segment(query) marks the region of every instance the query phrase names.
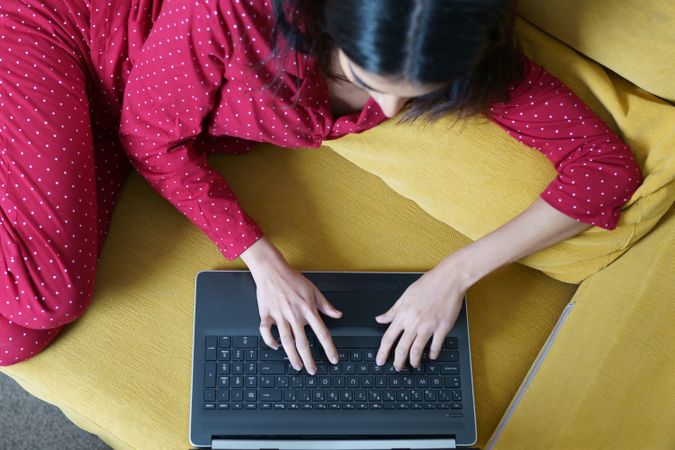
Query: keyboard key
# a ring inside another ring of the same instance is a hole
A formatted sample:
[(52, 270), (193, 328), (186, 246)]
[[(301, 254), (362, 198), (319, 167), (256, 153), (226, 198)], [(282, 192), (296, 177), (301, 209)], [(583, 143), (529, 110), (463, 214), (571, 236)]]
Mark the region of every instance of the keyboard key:
[(451, 400), (451, 396), (450, 391), (442, 389), (440, 391), (439, 389), (439, 394), (438, 399), (439, 397), (439, 401), (445, 402), (449, 402)]
[(264, 349), (260, 351), (260, 361), (283, 361), (286, 356), (285, 352), (281, 350), (270, 350)]
[(407, 403), (397, 403), (396, 406), (397, 409), (406, 409), (404, 410), (410, 409), (410, 405)]
[(380, 388), (384, 388), (387, 387), (387, 377), (385, 376), (376, 376), (375, 379), (375, 386)]
[(270, 388), (275, 387), (275, 381), (274, 383), (275, 377), (273, 376), (264, 375), (266, 376), (262, 376), (259, 378), (260, 382), (260, 387), (266, 388)]
[(357, 373), (361, 375), (365, 374), (365, 375), (369, 374), (369, 365), (367, 364), (358, 364), (357, 367)]
[(234, 374), (243, 374), (244, 372), (244, 364), (241, 362), (234, 362), (236, 363), (231, 363), (231, 373)]
[(365, 388), (369, 388), (374, 386), (374, 378), (371, 376), (364, 376), (360, 378), (361, 384), (360, 382), (360, 386)]
[(222, 410), (229, 410), (230, 408), (230, 404), (228, 403), (217, 403), (217, 409)]
[(327, 408), (327, 404), (323, 403), (314, 403), (314, 409), (322, 410), (326, 410)]
[(241, 389), (232, 389), (230, 392), (232, 401), (237, 402), (242, 402), (244, 397), (243, 396), (243, 390)]
[(341, 376), (333, 376), (332, 379), (332, 387), (338, 388), (342, 388), (346, 387), (345, 382), (345, 377)]
[(330, 410), (336, 410), (341, 409), (339, 403), (329, 403), (328, 405)]
[(257, 386), (257, 377), (255, 376), (247, 376), (245, 379), (245, 387), (248, 388), (256, 388)]
[(340, 400), (339, 391), (336, 389), (330, 389), (326, 391), (326, 397), (327, 401), (332, 402), (336, 402)]
[(437, 405), (438, 409), (449, 409), (449, 403), (440, 403), (438, 404)]
[(299, 410), (300, 408), (298, 404), (293, 402), (287, 402), (285, 404), (288, 410)]
[(248, 375), (255, 375), (257, 372), (257, 364), (254, 362), (247, 362), (249, 363), (245, 363), (245, 373)]
[(217, 401), (220, 402), (225, 402), (229, 401), (229, 389), (219, 389), (217, 392)]
[(233, 349), (231, 355), (233, 361), (243, 361), (244, 359), (244, 350), (242, 349)]
[(216, 363), (205, 363), (204, 386), (206, 388), (215, 388), (216, 384)]
[(305, 378), (305, 383), (306, 387), (313, 388), (317, 387), (318, 377), (314, 376), (309, 376)]
[(368, 404), (366, 403), (356, 403), (355, 405), (356, 409), (363, 410), (368, 409)]
[(434, 403), (425, 403), (424, 405), (424, 409), (436, 409), (436, 407)]
[(209, 335), (205, 337), (206, 343), (205, 357), (207, 361), (215, 361), (217, 354), (217, 343), (218, 337), (216, 336)]
[(301, 403), (300, 405), (302, 410), (309, 410), (313, 409), (313, 405), (310, 403)]
[(231, 403), (231, 409), (236, 410), (242, 410), (243, 408), (243, 403), (237, 402), (239, 403)]
[(395, 409), (396, 407), (395, 403), (384, 403), (383, 405), (383, 409)]
[(272, 402), (281, 401), (282, 394), (281, 390), (271, 389), (260, 389), (260, 400), (264, 402)]
[(232, 376), (230, 382), (231, 380), (231, 386), (237, 388), (242, 388), (244, 385), (244, 377), (242, 376)]
[(416, 410), (423, 409), (423, 404), (421, 403), (411, 403), (411, 409)]
[(245, 405), (245, 409), (249, 410), (253, 410), (257, 409), (257, 404), (255, 403), (246, 403)]
[(212, 389), (208, 389), (204, 391), (204, 402), (214, 402), (216, 399), (216, 391)]
[(447, 376), (442, 378), (444, 378), (444, 383), (446, 388), (460, 388), (461, 386), (460, 377), (458, 376)]
[(451, 409), (455, 410), (462, 409), (462, 403), (457, 402), (453, 402), (452, 404), (451, 402)]
[(236, 336), (232, 337), (232, 341), (233, 347), (238, 348), (258, 348), (258, 336)]
[(393, 402), (397, 399), (393, 390), (384, 390), (383, 392), (382, 390), (382, 395), (383, 401), (388, 402)]
[(449, 337), (444, 340), (444, 348), (451, 349), (457, 349), (458, 347), (458, 339), (455, 337)]
[(244, 393), (244, 400), (248, 402), (255, 402), (257, 399), (257, 391), (255, 390), (245, 390)]
[(295, 402), (297, 399), (297, 391), (295, 390), (284, 390), (283, 393), (283, 400), (287, 402)]
[(433, 402), (437, 401), (437, 391), (436, 391), (432, 389), (428, 389), (424, 391), (424, 397), (425, 401), (429, 402)]
[(259, 406), (261, 410), (271, 410), (272, 408), (272, 404), (270, 403), (260, 403)]
[(443, 380), (441, 376), (434, 376), (430, 377), (430, 386), (435, 388), (439, 388), (443, 387)]
[(229, 336), (221, 336), (219, 339), (219, 348), (230, 348), (231, 344), (231, 340)]
[(342, 402), (352, 402), (354, 398), (353, 395), (353, 391), (351, 390), (341, 390), (339, 395)]
[(442, 350), (439, 354), (437, 361), (450, 362), (459, 362), (459, 353), (458, 351), (448, 350)]
[(396, 400), (400, 402), (406, 402), (410, 401), (410, 391), (406, 389), (401, 389), (403, 390), (397, 390), (396, 393)]
[(285, 374), (285, 367), (283, 363), (267, 362), (259, 363), (259, 373), (263, 375), (269, 374), (270, 375), (281, 375)]
[(369, 405), (369, 409), (374, 410), (379, 410), (383, 409), (382, 404), (380, 403), (370, 403)]
[(342, 348), (355, 349), (368, 349), (379, 348), (380, 344), (381, 338), (377, 336), (333, 336), (333, 341), (336, 347)]
[(215, 410), (216, 408), (216, 404), (214, 403), (205, 403), (204, 406), (204, 410)]
[(357, 350), (351, 350), (349, 354), (350, 354), (350, 361), (355, 362), (359, 362), (362, 360), (362, 356), (361, 351)]
[(273, 409), (276, 410), (286, 410), (286, 405), (283, 403), (274, 403), (273, 405)]
[(382, 401), (381, 392), (378, 390), (369, 389), (368, 394), (369, 401), (374, 402), (378, 402)]
[(314, 402), (325, 401), (325, 393), (323, 389), (317, 389), (313, 391), (312, 392), (312, 399)]
[(250, 349), (245, 351), (245, 360), (250, 361), (257, 361), (258, 351), (254, 349)]
[(221, 388), (229, 388), (230, 386), (230, 376), (219, 376), (218, 379), (218, 387)]
[(293, 388), (302, 388), (304, 383), (303, 382), (303, 377), (301, 376), (291, 376), (290, 379), (290, 386)]
[(218, 353), (218, 360), (225, 361), (229, 361), (231, 358), (231, 354), (229, 349), (220, 349)]
[(277, 376), (275, 380), (276, 380), (276, 387), (281, 388), (288, 388), (289, 384), (289, 381), (288, 376)]
[(449, 363), (441, 363), (440, 366), (440, 374), (443, 375), (459, 375), (460, 371), (459, 364)]
[(327, 388), (331, 386), (331, 380), (329, 376), (319, 376), (318, 378), (318, 382), (319, 386), (323, 388)]
[(364, 350), (362, 356), (363, 354), (363, 361), (368, 362), (374, 362), (377, 352), (374, 350)]
[(452, 401), (455, 402), (462, 402), (462, 391), (459, 389), (453, 389), (452, 392)]
[(226, 375), (230, 373), (230, 364), (226, 362), (222, 363), (218, 363), (218, 374), (221, 375)]
[(302, 390), (298, 390), (298, 399), (302, 402), (310, 402), (311, 400), (311, 394), (309, 390), (305, 389), (300, 389)]

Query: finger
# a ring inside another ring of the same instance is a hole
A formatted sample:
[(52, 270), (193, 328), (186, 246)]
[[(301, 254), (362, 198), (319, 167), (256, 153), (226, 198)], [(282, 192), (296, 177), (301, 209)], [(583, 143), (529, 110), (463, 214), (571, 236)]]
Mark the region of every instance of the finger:
[(342, 312), (333, 306), (317, 288), (315, 288), (315, 299), (318, 309), (324, 314), (334, 318), (338, 318), (342, 316)]
[(376, 363), (381, 366), (385, 363), (388, 357), (390, 351), (394, 343), (398, 337), (402, 330), (402, 329), (398, 322), (393, 322), (388, 328), (384, 334), (381, 342), (380, 347), (376, 356)]
[(447, 335), (449, 331), (448, 329), (439, 329), (434, 333), (430, 349), (429, 357), (434, 360), (438, 357), (443, 346), (444, 340)]
[(407, 358), (408, 360), (408, 354), (417, 334), (413, 331), (406, 330), (403, 334), (399, 341), (398, 345), (396, 346), (394, 358), (394, 366), (397, 371), (404, 370), (406, 363)]
[(272, 334), (271, 327), (273, 323), (271, 316), (267, 316), (261, 320), (260, 328), (259, 328), (262, 338), (266, 345), (275, 350), (278, 350), (279, 344)]
[(311, 351), (308, 340), (305, 333), (304, 325), (299, 322), (295, 322), (291, 324), (295, 338), (295, 345), (303, 361), (304, 366), (311, 375), (315, 374), (317, 369), (311, 353)]
[(298, 354), (296, 349), (293, 335), (292, 335), (288, 324), (283, 316), (282, 318), (275, 318), (276, 324), (279, 331), (281, 342), (286, 353), (287, 354), (292, 365), (296, 370), (301, 370), (303, 366), (302, 367), (301, 359)]
[(380, 315), (375, 317), (375, 320), (379, 323), (390, 323), (394, 319), (396, 310), (397, 302), (390, 309), (384, 313)]
[(428, 341), (431, 336), (431, 332), (426, 332), (422, 331), (424, 332), (419, 332), (410, 349), (410, 362), (412, 367), (419, 368), (420, 366), (423, 353)]
[(317, 313), (308, 312), (305, 318), (315, 334), (329, 359), (332, 364), (337, 364), (338, 360), (338, 354), (335, 346), (329, 331)]

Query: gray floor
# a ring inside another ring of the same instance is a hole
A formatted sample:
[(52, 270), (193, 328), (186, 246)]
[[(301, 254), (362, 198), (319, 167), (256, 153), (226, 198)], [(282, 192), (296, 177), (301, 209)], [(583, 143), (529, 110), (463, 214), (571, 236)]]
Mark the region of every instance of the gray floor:
[(25, 391), (15, 382), (0, 372), (0, 450), (24, 450), (49, 449), (88, 450), (106, 450), (111, 448), (94, 436), (78, 428), (69, 421), (58, 408), (32, 396)]

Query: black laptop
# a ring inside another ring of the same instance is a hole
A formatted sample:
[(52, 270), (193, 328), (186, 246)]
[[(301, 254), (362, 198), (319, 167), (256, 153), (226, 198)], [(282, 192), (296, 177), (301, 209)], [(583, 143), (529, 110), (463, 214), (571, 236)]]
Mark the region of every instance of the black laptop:
[(446, 449), (474, 445), (477, 439), (466, 300), (438, 358), (432, 361), (424, 354), (420, 370), (407, 366), (401, 373), (394, 370), (391, 357), (384, 366), (376, 366), (375, 356), (387, 326), (375, 322), (374, 317), (385, 312), (422, 273), (338, 272), (308, 272), (304, 273), (343, 314), (338, 321), (322, 315), (339, 353), (339, 363), (335, 365), (329, 362), (317, 340), (306, 326), (317, 370), (313, 377), (304, 370), (296, 371), (289, 363), (282, 348), (276, 351), (268, 347), (259, 336), (260, 320), (253, 277), (246, 271), (204, 271), (196, 276), (196, 290), (189, 439), (192, 446), (217, 449)]

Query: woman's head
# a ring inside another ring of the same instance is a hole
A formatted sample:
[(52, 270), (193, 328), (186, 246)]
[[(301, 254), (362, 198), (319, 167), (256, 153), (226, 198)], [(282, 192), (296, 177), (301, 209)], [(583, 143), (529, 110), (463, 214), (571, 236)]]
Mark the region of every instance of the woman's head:
[(328, 71), (331, 51), (339, 49), (341, 70), (349, 80), (367, 90), (387, 114), (397, 105), (408, 102), (408, 117), (428, 116), (432, 119), (450, 111), (465, 115), (486, 111), (490, 102), (506, 100), (507, 87), (521, 76), (522, 58), (513, 30), (515, 15), (515, 0), (274, 0), (277, 20), (281, 30), (297, 49), (317, 57), (323, 68)]

